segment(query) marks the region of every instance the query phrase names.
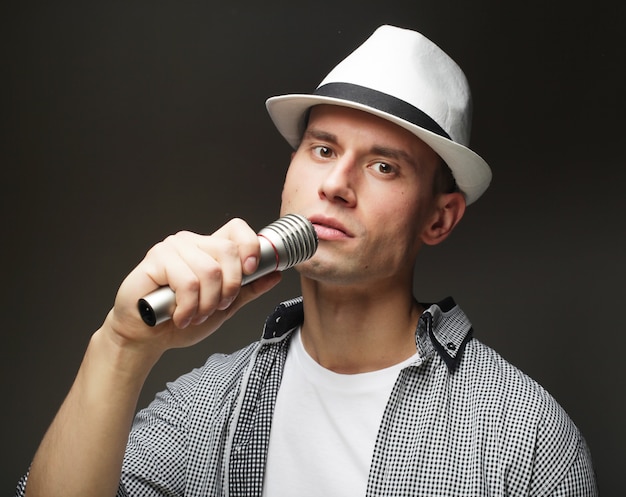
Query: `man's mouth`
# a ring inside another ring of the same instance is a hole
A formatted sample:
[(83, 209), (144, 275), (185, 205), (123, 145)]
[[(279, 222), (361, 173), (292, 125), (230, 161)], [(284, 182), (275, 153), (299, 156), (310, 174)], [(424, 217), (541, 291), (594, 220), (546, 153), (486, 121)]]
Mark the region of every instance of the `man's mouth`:
[(310, 220), (314, 227), (318, 237), (321, 240), (335, 240), (349, 238), (353, 236), (351, 234), (344, 225), (335, 219), (319, 216), (314, 216), (310, 218)]

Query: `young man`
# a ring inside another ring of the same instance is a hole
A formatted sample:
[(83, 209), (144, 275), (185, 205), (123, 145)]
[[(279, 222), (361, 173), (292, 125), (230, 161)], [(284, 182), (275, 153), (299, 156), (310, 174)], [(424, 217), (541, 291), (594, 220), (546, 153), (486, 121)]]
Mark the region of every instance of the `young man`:
[[(320, 245), (314, 257), (299, 266), (303, 297), (281, 304), (266, 323), (261, 340), (232, 355), (210, 357), (204, 367), (177, 380), (131, 423), (140, 390), (148, 372), (166, 349), (194, 344), (208, 336), (241, 307), (276, 284), (281, 277), (276, 272), (241, 288), (241, 278), (256, 269), (259, 253), (258, 236), (242, 221), (235, 219), (210, 236), (180, 233), (155, 246), (121, 285), (113, 308), (90, 342), (74, 385), (36, 454), (28, 478), (21, 482), (17, 494), (40, 495), (234, 496), (491, 495), (597, 495), (594, 477), (586, 442), (566, 414), (542, 388), (472, 337), (471, 323), (451, 298), (437, 304), (418, 303), (412, 295), (413, 267), (421, 246), (441, 243), (462, 218), (466, 205), (478, 199), (492, 178), (487, 164), (468, 148), (470, 101), (466, 78), (453, 61), (429, 40), (414, 32), (384, 25), (328, 75), (313, 94), (274, 97), (267, 104), (272, 120), (295, 149), (283, 188), (281, 212), (305, 215), (315, 226)], [(175, 290), (177, 305), (171, 320), (152, 329), (145, 326), (137, 314), (136, 301), (164, 284)]]

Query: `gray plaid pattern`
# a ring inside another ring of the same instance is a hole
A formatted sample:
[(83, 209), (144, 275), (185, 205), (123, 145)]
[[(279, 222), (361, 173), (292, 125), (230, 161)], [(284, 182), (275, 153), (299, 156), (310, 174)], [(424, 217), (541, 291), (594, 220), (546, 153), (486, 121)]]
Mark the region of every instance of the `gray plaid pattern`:
[[(451, 298), (430, 306), (420, 320), (415, 338), (422, 361), (404, 368), (394, 386), (379, 429), (368, 480), (367, 496), (594, 496), (598, 494), (589, 452), (581, 433), (554, 399), (538, 384), (501, 358), (497, 353), (472, 337), (470, 321)], [(303, 321), (301, 299), (295, 299), (280, 305), (267, 321), (261, 341), (230, 355), (212, 355), (204, 366), (170, 383), (151, 405), (138, 413), (129, 439), (118, 497), (197, 496), (261, 496), (274, 403), (280, 384), (292, 330)], [(22, 496), (26, 479), (21, 480), (17, 495)]]

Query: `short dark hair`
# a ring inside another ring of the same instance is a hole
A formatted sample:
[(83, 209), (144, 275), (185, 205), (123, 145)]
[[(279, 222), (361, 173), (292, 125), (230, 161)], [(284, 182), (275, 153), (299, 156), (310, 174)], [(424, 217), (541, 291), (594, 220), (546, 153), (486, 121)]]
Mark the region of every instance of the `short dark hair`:
[(439, 165), (435, 172), (433, 184), (433, 191), (435, 196), (441, 194), (458, 192), (459, 190), (458, 186), (452, 172), (449, 167), (442, 158)]

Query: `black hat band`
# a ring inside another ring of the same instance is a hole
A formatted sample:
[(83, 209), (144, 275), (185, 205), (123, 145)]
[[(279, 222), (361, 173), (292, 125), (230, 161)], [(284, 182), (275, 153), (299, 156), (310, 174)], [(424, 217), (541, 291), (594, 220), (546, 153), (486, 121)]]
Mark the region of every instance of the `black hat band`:
[(428, 115), (414, 106), (400, 99), (382, 92), (365, 87), (349, 83), (328, 83), (317, 88), (314, 92), (315, 95), (341, 99), (350, 101), (371, 107), (378, 110), (395, 116), (450, 140), (450, 136)]

